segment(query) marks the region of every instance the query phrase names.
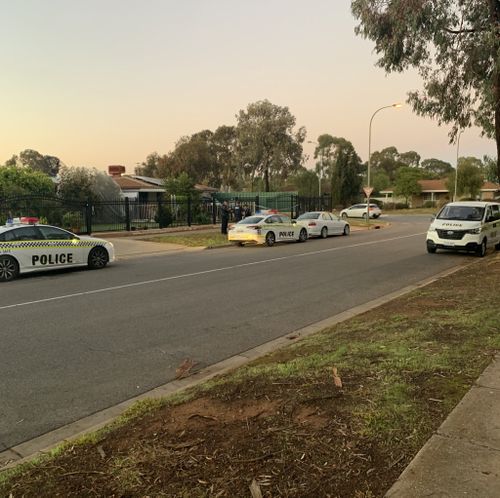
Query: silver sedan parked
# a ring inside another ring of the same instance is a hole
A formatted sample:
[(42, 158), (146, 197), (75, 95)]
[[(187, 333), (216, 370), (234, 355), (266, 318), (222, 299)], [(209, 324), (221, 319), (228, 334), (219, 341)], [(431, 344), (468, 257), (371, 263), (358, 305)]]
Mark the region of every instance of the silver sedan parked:
[(331, 235), (349, 235), (350, 231), (350, 227), (349, 223), (332, 213), (324, 211), (315, 211), (313, 212), (307, 212), (299, 216), (296, 221), (298, 225), (301, 225), (307, 228), (309, 236), (318, 236), (325, 238)]

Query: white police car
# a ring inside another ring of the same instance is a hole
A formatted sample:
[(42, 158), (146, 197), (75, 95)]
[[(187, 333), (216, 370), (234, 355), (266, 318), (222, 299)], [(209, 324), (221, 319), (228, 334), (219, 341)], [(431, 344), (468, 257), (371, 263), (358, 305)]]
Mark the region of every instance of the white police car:
[(272, 247), (276, 242), (289, 241), (305, 242), (309, 236), (306, 228), (294, 222), (286, 215), (277, 213), (268, 215), (256, 215), (247, 217), (230, 227), (228, 231), (228, 240), (242, 246), (247, 243), (265, 244)]
[(24, 273), (78, 266), (87, 266), (92, 269), (104, 268), (108, 262), (114, 261), (114, 249), (112, 244), (102, 239), (86, 236), (80, 236), (63, 229), (53, 226), (37, 224), (35, 219), (25, 219), (21, 218), (0, 227), (0, 281), (9, 281), (15, 279), (20, 273)]

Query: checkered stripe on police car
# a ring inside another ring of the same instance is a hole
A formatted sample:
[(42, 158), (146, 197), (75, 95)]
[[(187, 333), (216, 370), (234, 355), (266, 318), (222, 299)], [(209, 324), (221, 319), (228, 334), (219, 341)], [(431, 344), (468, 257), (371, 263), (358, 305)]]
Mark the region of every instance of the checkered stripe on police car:
[(70, 241), (50, 241), (32, 240), (30, 241), (20, 241), (4, 242), (0, 243), (0, 250), (5, 250), (7, 249), (14, 250), (37, 248), (47, 248), (56, 249), (63, 248), (86, 247), (92, 247), (100, 244), (94, 241), (85, 241), (81, 240), (76, 242)]

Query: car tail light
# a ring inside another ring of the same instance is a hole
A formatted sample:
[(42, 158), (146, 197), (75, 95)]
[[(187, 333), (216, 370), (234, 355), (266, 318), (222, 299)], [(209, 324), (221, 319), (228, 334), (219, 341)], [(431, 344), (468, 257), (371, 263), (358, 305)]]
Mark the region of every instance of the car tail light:
[(310, 222), (309, 221), (308, 226), (316, 226), (316, 222)]
[(257, 225), (249, 225), (247, 228), (256, 230), (259, 235), (261, 234), (261, 226)]

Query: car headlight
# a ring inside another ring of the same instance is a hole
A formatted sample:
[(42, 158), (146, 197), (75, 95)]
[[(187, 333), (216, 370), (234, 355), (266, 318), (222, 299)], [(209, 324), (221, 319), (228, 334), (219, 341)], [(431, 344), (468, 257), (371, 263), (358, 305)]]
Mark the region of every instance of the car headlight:
[(481, 233), (481, 227), (476, 227), (478, 228), (471, 229), (466, 231), (465, 233), (470, 234), (477, 234)]
[(431, 226), (430, 226), (428, 230), (428, 232), (435, 232), (437, 231), (435, 227)]

